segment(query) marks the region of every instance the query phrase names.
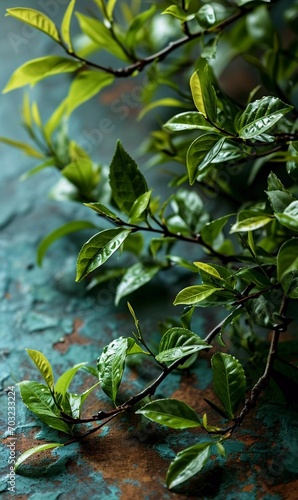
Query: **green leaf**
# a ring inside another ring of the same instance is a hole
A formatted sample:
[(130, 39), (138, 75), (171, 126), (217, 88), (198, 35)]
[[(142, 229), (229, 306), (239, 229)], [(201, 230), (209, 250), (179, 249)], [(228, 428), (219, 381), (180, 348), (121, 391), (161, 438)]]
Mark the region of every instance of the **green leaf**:
[(135, 223), (144, 218), (150, 202), (151, 195), (151, 191), (149, 191), (139, 196), (134, 202), (129, 215), (129, 222), (131, 223)]
[(97, 366), (99, 373), (99, 380), (102, 389), (112, 400), (115, 405), (119, 386), (123, 375), (128, 347), (128, 338), (120, 337), (112, 341), (109, 345), (105, 347), (98, 361)]
[(54, 166), (55, 160), (54, 158), (50, 158), (49, 160), (44, 162), (21, 175), (20, 180), (23, 181), (27, 180), (27, 179), (36, 174), (40, 172), (46, 168)]
[(189, 305), (195, 305), (202, 301), (214, 293), (223, 289), (209, 285), (194, 285), (185, 288), (178, 293), (174, 301), (174, 305), (184, 304)]
[(100, 21), (94, 18), (86, 16), (81, 13), (77, 12), (75, 14), (78, 20), (82, 32), (95, 42), (99, 49), (104, 49), (112, 54), (118, 58), (125, 61), (129, 61), (127, 54), (124, 51), (121, 46), (114, 38), (110, 30)]
[(286, 165), (288, 174), (296, 181), (298, 181), (298, 141), (294, 141), (296, 142), (293, 142), (289, 145), (288, 152), (291, 158), (288, 160)]
[(64, 41), (70, 53), (74, 53), (73, 52), (72, 42), (70, 34), (70, 29), (71, 21), (75, 4), (76, 0), (70, 0), (62, 20), (61, 27), (61, 34)]
[(158, 272), (162, 267), (153, 263), (147, 263), (137, 262), (132, 266), (128, 268), (117, 288), (115, 302), (116, 305), (118, 305), (119, 301), (125, 296), (140, 288), (142, 286), (151, 281), (151, 280)]
[(274, 212), (282, 212), (286, 209), (288, 205), (294, 201), (294, 197), (289, 193), (284, 190), (269, 190), (271, 191), (266, 191), (267, 194), (271, 205)]
[(199, 418), (193, 409), (183, 402), (175, 399), (161, 399), (150, 402), (135, 412), (138, 414), (142, 414), (147, 418), (159, 424), (176, 429), (182, 429), (200, 427), (201, 423)]
[(118, 141), (117, 146), (110, 168), (110, 182), (113, 198), (121, 211), (129, 215), (135, 201), (142, 195), (148, 192), (147, 184), (145, 179), (134, 160), (130, 157), (123, 147), (120, 141)]
[(61, 124), (66, 113), (67, 98), (65, 98), (60, 104), (53, 112), (44, 126), (44, 132), (47, 139), (50, 140), (50, 139), (54, 132)]
[(208, 349), (212, 347), (204, 341), (197, 335), (190, 330), (180, 327), (173, 327), (164, 334), (159, 345), (159, 354), (156, 356), (156, 360), (160, 362), (166, 362), (178, 360), (204, 349)]
[(99, 176), (99, 172), (94, 166), (91, 160), (86, 158), (85, 160), (84, 158), (77, 161), (70, 163), (64, 167), (62, 171), (62, 175), (68, 179), (73, 185), (77, 187), (81, 196), (88, 198), (92, 197), (92, 192), (98, 184)]
[(68, 58), (57, 56), (47, 56), (35, 59), (28, 62), (19, 67), (12, 75), (9, 81), (3, 91), (4, 94), (10, 91), (24, 86), (29, 84), (33, 85), (47, 77), (67, 72), (74, 72), (82, 66), (82, 62), (75, 61)]
[(298, 231), (298, 201), (293, 201), (293, 202), (289, 204), (283, 213), (276, 213), (275, 215), (278, 221), (283, 225), (289, 229), (293, 231)]
[(3, 137), (0, 137), (0, 142), (11, 146), (19, 149), (29, 156), (35, 157), (38, 158), (43, 158), (43, 154), (31, 146), (23, 142), (18, 141), (11, 139)]
[(11, 16), (37, 29), (41, 31), (49, 36), (57, 42), (60, 43), (60, 37), (57, 29), (55, 25), (51, 19), (44, 14), (36, 10), (29, 8), (12, 8), (7, 10), (7, 15)]
[(200, 269), (200, 270), (204, 270), (203, 271), (216, 279), (223, 280), (218, 271), (214, 267), (209, 264), (202, 262), (194, 262), (194, 265)]
[(201, 443), (190, 447), (178, 453), (176, 457), (169, 467), (166, 480), (168, 488), (171, 489), (175, 487), (189, 479), (199, 472), (206, 464), (209, 459), (212, 445), (212, 442), (208, 442), (204, 443)]
[(239, 136), (243, 139), (249, 139), (258, 136), (274, 126), (284, 115), (290, 111), (293, 107), (283, 102), (278, 98), (269, 96), (266, 96), (249, 104), (238, 119), (236, 126)]
[(212, 163), (221, 150), (224, 144), (225, 138), (221, 137), (217, 134), (203, 134), (192, 142), (187, 151), (186, 163), (189, 177), (190, 184), (194, 184), (196, 178), (201, 179), (209, 172)]
[[(64, 446), (64, 444), (60, 443), (49, 443), (45, 444), (42, 444), (28, 450), (20, 455), (16, 461), (14, 467), (16, 473), (20, 465), (33, 455), (40, 452), (59, 447)], [(18, 473), (21, 474), (21, 472)]]
[(54, 387), (55, 393), (59, 393), (63, 396), (65, 395), (72, 380), (77, 371), (81, 368), (87, 364), (87, 362), (82, 362), (80, 363), (75, 365), (71, 368), (62, 374), (58, 379)]
[(298, 272), (296, 271), (290, 271), (289, 273), (285, 273), (283, 276), (281, 281), (282, 287), (286, 295), (291, 298), (296, 299), (298, 298)]
[(283, 279), (284, 275), (289, 272), (298, 270), (298, 238), (293, 238), (286, 241), (280, 248), (277, 257), (277, 276), (279, 283)]
[(109, 219), (116, 220), (118, 219), (118, 216), (113, 212), (105, 206), (100, 203), (84, 203), (84, 205), (90, 208), (99, 214), (103, 216), (107, 216)]
[(233, 214), (229, 214), (207, 223), (201, 230), (201, 236), (204, 242), (216, 249), (222, 244), (224, 239), (222, 234), (222, 230), (226, 224), (228, 220)]
[(194, 103), (199, 112), (201, 112), (206, 119), (210, 120), (211, 123), (216, 123), (217, 111), (217, 102), (216, 93), (211, 83), (210, 69), (207, 63), (201, 58), (198, 69), (192, 76), (190, 80), (190, 86)]
[(273, 221), (273, 217), (269, 215), (265, 214), (258, 214), (257, 212), (254, 213), (256, 214), (244, 219), (240, 220), (231, 227), (230, 233), (241, 232), (246, 232), (255, 230), (260, 228), (268, 224), (268, 223)]
[(43, 259), (50, 245), (51, 245), (58, 239), (74, 232), (86, 229), (93, 229), (97, 227), (92, 223), (88, 221), (80, 220), (69, 222), (62, 226), (56, 229), (47, 235), (39, 244), (37, 250), (37, 263), (40, 267), (42, 265)]
[(28, 409), (38, 416), (40, 420), (49, 426), (57, 430), (64, 432), (68, 434), (72, 434), (70, 427), (64, 422), (60, 416), (54, 412), (58, 410), (56, 406), (51, 393), (47, 386), (44, 385), (37, 382), (25, 380), (19, 383), (18, 384), (23, 402)]
[(195, 112), (187, 111), (189, 112), (184, 112), (176, 115), (164, 124), (163, 127), (165, 129), (172, 132), (177, 132), (186, 130), (200, 130), (215, 131), (216, 129), (210, 125), (211, 124), (207, 121), (202, 113), (194, 111)]
[(134, 16), (126, 32), (125, 39), (125, 45), (131, 49), (134, 49), (138, 41), (138, 38), (140, 34), (140, 30), (145, 26), (156, 11), (156, 6), (152, 5), (149, 9)]
[(96, 71), (81, 71), (76, 77), (71, 84), (69, 92), (66, 101), (67, 114), (69, 117), (76, 108), (96, 95), (106, 86), (111, 84), (114, 80), (114, 76), (103, 72)]
[(270, 285), (270, 279), (256, 268), (251, 268), (245, 267), (240, 269), (235, 273), (235, 277), (243, 280), (247, 283), (253, 283), (259, 287), (262, 288), (266, 287)]
[(215, 392), (217, 396), (223, 405), (230, 418), (234, 418), (234, 412), (245, 396), (246, 386), (246, 377), (242, 366), (238, 360), (234, 356), (224, 353), (216, 352), (212, 358), (213, 384)]
[(54, 377), (51, 365), (47, 358), (40, 352), (36, 350), (28, 349), (26, 349), (27, 352), (32, 360), (35, 364), (39, 370), (45, 381), (50, 390), (52, 390), (54, 386)]
[(80, 250), (77, 262), (77, 272), (76, 281), (80, 281), (90, 273), (100, 266), (109, 259), (122, 244), (129, 234), (132, 231), (128, 229), (116, 228), (118, 229), (106, 229), (95, 235), (86, 242)]

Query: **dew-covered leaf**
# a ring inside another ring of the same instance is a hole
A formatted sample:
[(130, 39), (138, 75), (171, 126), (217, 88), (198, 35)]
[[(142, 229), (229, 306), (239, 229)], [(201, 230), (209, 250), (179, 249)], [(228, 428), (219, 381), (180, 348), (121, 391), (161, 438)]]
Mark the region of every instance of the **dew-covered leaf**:
[(77, 262), (77, 272), (76, 281), (80, 281), (90, 273), (99, 267), (111, 257), (122, 244), (132, 230), (127, 229), (117, 228), (115, 229), (106, 229), (95, 235), (84, 244), (80, 251)]

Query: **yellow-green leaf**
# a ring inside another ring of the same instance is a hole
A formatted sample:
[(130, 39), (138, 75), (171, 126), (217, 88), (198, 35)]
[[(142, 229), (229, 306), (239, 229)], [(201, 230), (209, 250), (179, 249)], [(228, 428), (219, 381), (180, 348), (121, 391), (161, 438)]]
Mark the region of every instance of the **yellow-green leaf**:
[(97, 72), (93, 71), (83, 71), (75, 78), (71, 85), (67, 99), (67, 112), (68, 116), (80, 105), (86, 101), (90, 99), (100, 91), (104, 87), (112, 83), (114, 79), (114, 76), (106, 73)]
[(195, 267), (196, 266), (203, 271), (212, 276), (216, 278), (221, 280), (223, 279), (215, 268), (210, 265), (206, 263), (200, 262), (194, 262)]
[(70, 52), (72, 53), (73, 51), (72, 43), (70, 33), (70, 28), (73, 11), (75, 4), (76, 0), (71, 0), (65, 12), (61, 25), (61, 33), (62, 37)]
[(19, 67), (12, 75), (2, 93), (6, 93), (10, 91), (24, 86), (29, 84), (33, 85), (41, 80), (53, 75), (68, 72), (75, 72), (82, 64), (81, 62), (75, 61), (68, 58), (57, 56), (46, 56), (29, 61)]
[(40, 352), (36, 350), (28, 349), (26, 349), (29, 355), (39, 370), (47, 384), (50, 390), (54, 387), (54, 377), (51, 365), (47, 358)]
[(3, 137), (0, 137), (0, 142), (4, 143), (11, 146), (22, 150), (25, 154), (38, 158), (43, 158), (43, 154), (42, 154), (37, 150), (29, 145), (25, 143), (11, 139)]
[(53, 21), (48, 17), (44, 14), (34, 9), (28, 8), (12, 8), (7, 10), (7, 15), (14, 17), (19, 20), (41, 31), (49, 36), (57, 42), (60, 43), (60, 37), (57, 29)]

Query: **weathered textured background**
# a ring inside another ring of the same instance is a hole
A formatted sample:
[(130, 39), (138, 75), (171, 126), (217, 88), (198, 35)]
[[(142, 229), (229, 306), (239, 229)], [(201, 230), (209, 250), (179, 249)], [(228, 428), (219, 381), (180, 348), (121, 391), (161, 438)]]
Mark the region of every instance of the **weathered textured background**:
[[(37, 372), (25, 352), (25, 347), (41, 350), (50, 360), (57, 375), (74, 364), (83, 361), (94, 364), (103, 346), (118, 335), (130, 335), (133, 325), (124, 300), (116, 310), (113, 305), (114, 290), (109, 286), (93, 294), (85, 292), (85, 284), (74, 284), (75, 262), (79, 248), (88, 236), (87, 232), (61, 240), (51, 247), (40, 269), (35, 264), (36, 245), (47, 232), (75, 217), (95, 219), (89, 211), (72, 203), (50, 201), (46, 195), (59, 178), (56, 172), (48, 170), (22, 183), (18, 177), (32, 166), (31, 160), (15, 150), (0, 144), (1, 169), (0, 200), (0, 348), (1, 432), (3, 439), (1, 450), (1, 475), (0, 490), (2, 497), (37, 500), (46, 496), (47, 500), (91, 498), (98, 499), (158, 499), (193, 498), (293, 500), (298, 498), (298, 466), (297, 419), (281, 407), (262, 405), (249, 418), (234, 442), (227, 443), (228, 461), (216, 460), (209, 465), (205, 472), (175, 493), (168, 492), (165, 487), (165, 474), (170, 461), (180, 449), (193, 443), (194, 433), (198, 440), (203, 439), (198, 432), (174, 432), (134, 417), (116, 421), (80, 444), (73, 444), (54, 455), (44, 455), (33, 458), (25, 468), (26, 476), (16, 476), (16, 494), (7, 491), (8, 455), (6, 432), (8, 411), (6, 388), (24, 379), (38, 379)], [(129, 82), (119, 82), (114, 88), (75, 112), (72, 121), (72, 134), (102, 162), (109, 162), (113, 153), (116, 139), (120, 138), (132, 156), (137, 157), (137, 149), (144, 135), (146, 125), (134, 124), (136, 109), (130, 106), (127, 118), (113, 110), (112, 103), (131, 88)], [(5, 7), (20, 6), (18, 2), (2, 1), (0, 8), (0, 89), (4, 86), (13, 70), (28, 59), (41, 56), (56, 50), (45, 36), (25, 28), (11, 19), (4, 19)], [(182, 379), (176, 373), (158, 389), (157, 395), (180, 398), (192, 405), (199, 413), (208, 410), (200, 398), (201, 390), (209, 391), (211, 381), (207, 361), (203, 360), (199, 367)], [(17, 455), (40, 442), (57, 440), (57, 434), (41, 425), (24, 407), (17, 392), (16, 413)], [(132, 303), (147, 335), (155, 335), (158, 321), (163, 319), (165, 311), (159, 309), (158, 285), (146, 287), (145, 291), (134, 295)], [(0, 135), (25, 140), (19, 117), (23, 91), (15, 91), (6, 95), (0, 95)], [(67, 87), (67, 77), (60, 77), (38, 85), (34, 91), (45, 119), (64, 95)], [(137, 367), (126, 375), (124, 389), (127, 395), (147, 384), (156, 374)], [(113, 132), (91, 142), (89, 133), (100, 127), (100, 120), (108, 116), (113, 122)], [(174, 280), (161, 290), (170, 313), (176, 313), (170, 307), (177, 284)], [(103, 397), (96, 394), (90, 399), (89, 415), (108, 405)], [(65, 1), (36, 2), (50, 6), (58, 20), (65, 7)], [(198, 321), (197, 327), (208, 331), (207, 318)], [(76, 389), (88, 386), (86, 375)], [(32, 2), (21, 1), (21, 6), (32, 6)]]

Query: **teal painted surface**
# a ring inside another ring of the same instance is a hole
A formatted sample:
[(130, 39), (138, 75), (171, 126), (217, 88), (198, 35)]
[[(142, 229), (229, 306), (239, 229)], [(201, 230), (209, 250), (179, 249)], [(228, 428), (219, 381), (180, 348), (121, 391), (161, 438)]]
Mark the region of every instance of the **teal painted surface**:
[[(198, 432), (176, 432), (152, 425), (146, 420), (124, 418), (122, 422), (109, 425), (87, 445), (76, 443), (54, 452), (51, 460), (41, 457), (25, 467), (26, 476), (16, 476), (16, 495), (8, 491), (8, 461), (10, 454), (7, 445), (7, 388), (24, 379), (35, 379), (39, 376), (25, 352), (25, 347), (40, 350), (50, 359), (57, 376), (76, 363), (83, 361), (95, 364), (103, 346), (119, 335), (130, 335), (133, 325), (124, 300), (116, 310), (113, 305), (113, 289), (108, 287), (100, 292), (86, 293), (84, 284), (74, 284), (76, 257), (81, 244), (89, 235), (88, 231), (55, 243), (46, 256), (43, 267), (39, 269), (35, 263), (35, 252), (39, 241), (47, 232), (75, 217), (94, 218), (87, 210), (72, 203), (57, 203), (47, 199), (47, 193), (57, 180), (55, 171), (46, 171), (22, 184), (18, 177), (30, 167), (30, 160), (14, 150), (0, 145), (1, 158), (0, 211), (0, 390), (1, 434), (4, 439), (0, 451), (0, 465), (1, 469), (0, 492), (3, 499), (18, 498), (59, 500), (92, 498), (108, 500), (130, 498), (146, 499), (207, 498), (252, 500), (256, 499), (277, 500), (290, 498), (286, 485), (297, 479), (298, 445), (295, 416), (274, 406), (262, 406), (255, 412), (254, 416), (226, 446), (229, 456), (227, 469), (223, 459), (214, 460), (200, 477), (193, 480), (189, 488), (180, 487), (177, 494), (167, 491), (164, 484), (166, 469), (177, 452), (181, 449), (205, 438)], [(15, 67), (30, 57), (37, 57), (52, 49), (48, 40), (38, 33), (34, 39), (25, 38), (16, 51), (11, 42), (11, 33), (20, 34), (19, 27), (12, 19), (9, 23), (3, 21), (5, 2), (0, 5), (1, 27), (0, 59), (1, 63), (0, 84), (2, 88)], [(24, 407), (16, 392), (16, 454), (43, 441), (66, 440), (54, 431), (45, 427)], [(139, 126), (131, 131), (133, 120), (122, 121), (105, 108), (103, 113), (110, 113), (115, 127), (115, 134), (92, 146), (102, 161), (109, 161), (114, 150), (115, 136), (120, 137), (133, 155), (137, 154), (137, 148), (144, 133)], [(142, 293), (133, 295), (132, 303), (147, 335), (156, 343), (157, 323), (164, 318), (165, 310), (159, 310), (158, 287), (149, 287)], [(6, 96), (0, 95), (0, 135), (25, 139), (18, 124), (22, 93), (18, 91)], [(46, 113), (62, 98), (67, 82), (62, 80), (60, 85), (46, 84), (37, 87), (35, 92)], [(140, 379), (136, 379), (128, 369), (124, 382), (126, 393), (131, 394), (147, 385), (156, 373), (153, 369), (148, 373), (137, 366)], [(96, 128), (98, 118), (91, 112), (93, 104), (81, 111), (72, 125), (74, 135)], [(211, 383), (207, 362), (203, 361), (193, 372), (196, 390), (205, 390)], [(181, 374), (175, 374), (159, 387), (156, 396), (170, 396), (180, 389)], [(174, 288), (180, 285), (173, 281), (168, 289), (165, 285), (162, 292), (170, 315)], [(109, 443), (114, 444), (118, 438), (123, 465), (121, 470), (121, 455), (115, 463)], [(98, 395), (98, 409), (107, 405), (106, 397)], [(144, 469), (139, 457), (141, 453), (149, 457)], [(79, 377), (75, 377), (73, 389), (79, 391)], [(113, 425), (120, 430), (114, 438)], [(203, 321), (198, 321), (197, 328), (203, 328)], [(18, 2), (10, 2), (9, 7), (18, 6)], [(23, 7), (33, 3), (21, 1)]]

